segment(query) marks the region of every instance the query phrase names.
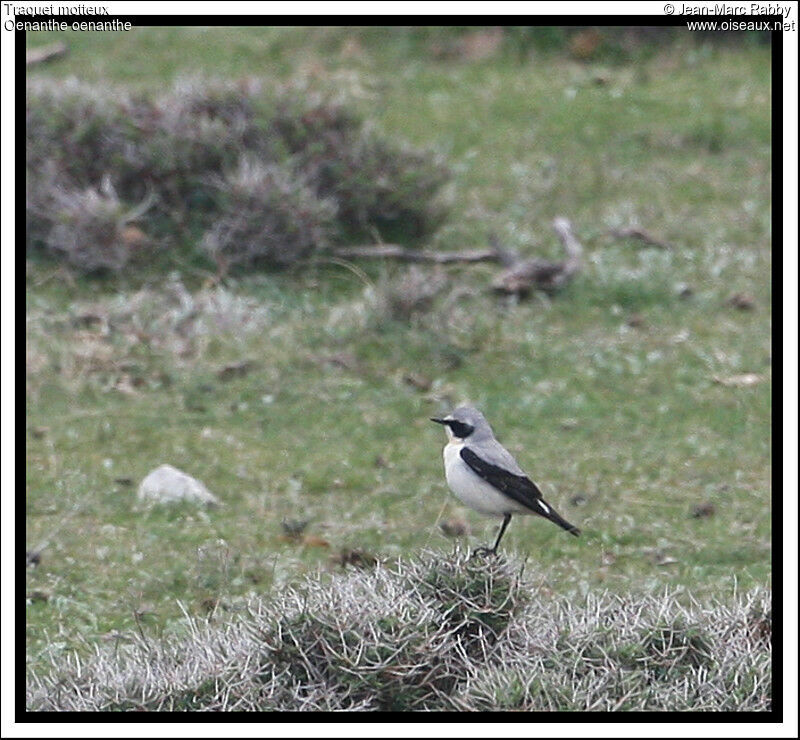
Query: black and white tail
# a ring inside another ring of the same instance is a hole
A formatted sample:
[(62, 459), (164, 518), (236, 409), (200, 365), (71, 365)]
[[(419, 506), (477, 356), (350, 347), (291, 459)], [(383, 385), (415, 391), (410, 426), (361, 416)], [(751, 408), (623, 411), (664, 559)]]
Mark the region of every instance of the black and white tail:
[(562, 517), (551, 507), (541, 499), (537, 499), (536, 504), (536, 512), (545, 518), (558, 525), (574, 536), (579, 536), (581, 532), (579, 528), (569, 523)]

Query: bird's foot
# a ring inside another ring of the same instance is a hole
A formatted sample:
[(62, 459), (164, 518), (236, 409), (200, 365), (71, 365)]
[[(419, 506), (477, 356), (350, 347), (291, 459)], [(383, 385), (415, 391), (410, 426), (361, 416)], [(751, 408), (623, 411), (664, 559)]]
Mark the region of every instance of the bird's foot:
[(486, 546), (482, 546), (475, 549), (470, 556), (470, 560), (478, 556), (496, 556), (497, 553), (495, 549)]

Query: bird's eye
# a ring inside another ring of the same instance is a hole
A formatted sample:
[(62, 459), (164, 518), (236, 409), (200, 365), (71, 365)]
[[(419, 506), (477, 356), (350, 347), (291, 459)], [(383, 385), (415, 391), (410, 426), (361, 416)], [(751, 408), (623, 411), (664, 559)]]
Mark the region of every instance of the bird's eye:
[(448, 423), (455, 437), (463, 439), (471, 435), (474, 430), (474, 427), (468, 424), (459, 421), (451, 420)]

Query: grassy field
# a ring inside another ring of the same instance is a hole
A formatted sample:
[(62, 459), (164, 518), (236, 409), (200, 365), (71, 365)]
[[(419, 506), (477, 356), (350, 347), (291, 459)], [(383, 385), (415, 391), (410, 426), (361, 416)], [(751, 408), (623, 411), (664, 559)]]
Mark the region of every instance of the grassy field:
[[(429, 244), (438, 249), (485, 246), (490, 233), (526, 255), (560, 255), (550, 223), (558, 215), (570, 218), (587, 251), (584, 270), (563, 294), (516, 303), (494, 297), (487, 289), (494, 266), (454, 266), (439, 271), (443, 287), (430, 308), (405, 317), (386, 308), (407, 268), (317, 261), (286, 272), (238, 276), (215, 288), (207, 285), (208, 272), (176, 259), (172, 275), (152, 269), (105, 280), (87, 280), (39, 259), (27, 263), (27, 549), (41, 549), (41, 563), (26, 572), (28, 663), (137, 628), (151, 635), (184, 630), (179, 600), (191, 615), (223, 619), (251, 594), (261, 594), (359, 549), (387, 559), (426, 547), (452, 549), (437, 522), (462, 517), (472, 529), (467, 544), (487, 543), (496, 525), (460, 508), (444, 487), (440, 450), (445, 436), (427, 419), (466, 399), (483, 409), (496, 431), (554, 504), (585, 533), (577, 540), (542, 520), (515, 519), (504, 540), (554, 593), (656, 593), (667, 587), (702, 598), (770, 584), (771, 373), (770, 56), (768, 47), (702, 47), (685, 42), (615, 63), (575, 61), (562, 54), (439, 59), (424, 40), (380, 31), (276, 29), (140, 29), (125, 35), (69, 34), (70, 56), (31, 74), (158, 88), (187, 72), (345, 87), (386, 134), (443, 152), (455, 170), (452, 217)], [(151, 469), (168, 462), (201, 479), (224, 503), (216, 510), (136, 508), (135, 487)], [(612, 237), (610, 229), (639, 225), (673, 246), (667, 251)], [(309, 520), (305, 540), (284, 537), (282, 519)], [(728, 304), (733, 293), (752, 297), (751, 311)], [(711, 516), (691, 516), (703, 504), (714, 505)], [(60, 36), (36, 33), (37, 45)], [(248, 371), (224, 371), (246, 361)]]

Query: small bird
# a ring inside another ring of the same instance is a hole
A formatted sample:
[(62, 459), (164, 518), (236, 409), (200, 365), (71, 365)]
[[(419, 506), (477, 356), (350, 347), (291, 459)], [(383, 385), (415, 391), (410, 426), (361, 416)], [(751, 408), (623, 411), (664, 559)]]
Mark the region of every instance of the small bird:
[(443, 453), (446, 480), (450, 489), (462, 502), (485, 516), (502, 517), (503, 522), (493, 547), (479, 547), (473, 554), (495, 554), (513, 514), (537, 514), (553, 522), (575, 536), (580, 535), (580, 530), (565, 520), (543, 499), (541, 491), (525, 474), (513, 457), (496, 439), (489, 424), (481, 412), (471, 406), (461, 406), (443, 418), (431, 418), (431, 421), (444, 425), (448, 438)]

